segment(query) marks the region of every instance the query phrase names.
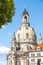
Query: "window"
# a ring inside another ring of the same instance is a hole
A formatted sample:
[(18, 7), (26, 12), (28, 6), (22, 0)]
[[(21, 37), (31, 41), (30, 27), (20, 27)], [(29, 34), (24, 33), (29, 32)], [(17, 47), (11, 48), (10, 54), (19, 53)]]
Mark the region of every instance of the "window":
[(30, 50), (30, 46), (27, 45), (27, 50)]
[(19, 51), (20, 49), (20, 43), (17, 43), (16, 47), (16, 51)]
[(25, 15), (24, 19), (25, 23), (27, 21), (27, 17)]
[(35, 59), (31, 59), (31, 62), (35, 62)]
[(35, 56), (34, 52), (33, 54), (32, 52), (31, 56)]
[(41, 54), (39, 53), (37, 53), (37, 56), (41, 56)]
[(29, 34), (27, 32), (26, 34), (26, 38), (29, 38)]

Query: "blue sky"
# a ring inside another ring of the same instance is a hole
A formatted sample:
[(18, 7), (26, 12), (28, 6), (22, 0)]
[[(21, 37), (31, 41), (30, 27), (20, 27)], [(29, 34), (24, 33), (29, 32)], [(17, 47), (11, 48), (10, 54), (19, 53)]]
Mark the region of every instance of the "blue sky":
[[(6, 65), (5, 60), (6, 62), (6, 52), (4, 52), (10, 48), (12, 39), (14, 32), (16, 32), (16, 30), (20, 27), (22, 20), (22, 13), (24, 10), (24, 8), (26, 8), (29, 14), (29, 19), (31, 27), (33, 27), (36, 33), (38, 39), (40, 33), (41, 33), (43, 38), (43, 0), (14, 0), (15, 1), (15, 5), (16, 9), (15, 12), (16, 12), (14, 17), (13, 15), (12, 21), (13, 22), (7, 25), (8, 26), (3, 26), (3, 27), (0, 31), (0, 65)], [(4, 48), (4, 49), (3, 50), (3, 48)]]

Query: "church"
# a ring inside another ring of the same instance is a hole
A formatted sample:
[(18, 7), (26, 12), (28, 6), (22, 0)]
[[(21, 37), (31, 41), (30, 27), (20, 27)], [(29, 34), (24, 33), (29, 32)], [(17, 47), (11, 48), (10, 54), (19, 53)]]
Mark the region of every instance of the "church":
[(43, 42), (41, 34), (40, 34), (39, 38), (39, 42), (37, 44), (37, 39), (36, 34), (34, 30), (35, 29), (30, 26), (29, 18), (29, 14), (25, 8), (22, 14), (22, 22), (20, 27), (16, 32), (13, 37), (11, 45), (11, 48), (7, 55), (7, 65), (43, 65)]

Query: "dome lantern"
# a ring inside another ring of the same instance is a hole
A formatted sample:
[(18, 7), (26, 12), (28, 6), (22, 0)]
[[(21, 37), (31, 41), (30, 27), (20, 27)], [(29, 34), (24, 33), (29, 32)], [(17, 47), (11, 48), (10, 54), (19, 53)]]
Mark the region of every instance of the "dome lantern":
[(26, 9), (27, 8), (25, 8), (22, 15), (22, 24), (26, 24), (30, 25), (29, 21), (28, 20), (29, 15)]

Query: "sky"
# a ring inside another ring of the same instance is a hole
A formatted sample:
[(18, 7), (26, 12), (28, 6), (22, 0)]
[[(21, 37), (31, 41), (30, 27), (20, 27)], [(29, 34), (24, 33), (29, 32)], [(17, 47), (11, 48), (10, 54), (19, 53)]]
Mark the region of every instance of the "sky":
[(43, 38), (43, 0), (14, 0), (16, 10), (15, 11), (15, 16), (13, 16), (12, 21), (12, 23), (7, 24), (9, 25), (3, 26), (3, 27), (0, 31), (0, 65), (7, 65), (7, 59), (6, 61), (7, 57), (7, 54), (10, 49), (13, 35), (14, 35), (15, 32), (16, 34), (16, 30), (20, 27), (22, 20), (22, 14), (24, 10), (24, 8), (26, 8), (29, 14), (29, 19), (30, 25), (33, 29), (34, 27), (34, 29), (36, 33), (37, 38), (37, 40), (41, 32)]

